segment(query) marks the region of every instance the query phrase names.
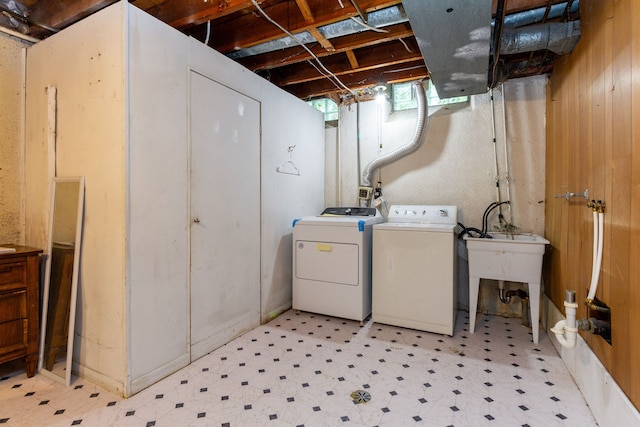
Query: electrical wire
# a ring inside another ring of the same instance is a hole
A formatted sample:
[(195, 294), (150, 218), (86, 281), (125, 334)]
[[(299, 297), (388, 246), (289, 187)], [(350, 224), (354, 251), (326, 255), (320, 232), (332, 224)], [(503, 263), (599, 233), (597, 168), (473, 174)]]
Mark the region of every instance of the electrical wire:
[(398, 41), (400, 41), (408, 52), (411, 53), (412, 53), (412, 51), (407, 44), (402, 38), (399, 38)]
[(395, 73), (406, 71), (410, 71), (416, 69), (421, 69), (425, 68), (424, 65), (416, 65), (418, 66), (406, 67), (401, 69), (387, 70), (383, 71), (379, 74), (380, 76), (384, 74)]
[(321, 69), (317, 66), (311, 60), (307, 60), (307, 63), (317, 70), (316, 71), (330, 81), (336, 88), (341, 89), (343, 88), (335, 81), (334, 81), (332, 76), (326, 73)]
[(206, 34), (204, 45), (208, 45), (210, 36), (211, 26), (211, 21), (207, 21)]
[(345, 85), (336, 75), (326, 68), (315, 54), (303, 43), (293, 34), (279, 24), (268, 15), (259, 5), (256, 0), (251, 0), (253, 4), (262, 16), (286, 34), (309, 53), (315, 60), (318, 64), (327, 74), (331, 75), (334, 80), (338, 83), (339, 87), (346, 90), (355, 97), (356, 93)]
[(385, 33), (389, 33), (389, 30), (381, 29), (370, 25), (363, 22), (359, 20), (354, 17), (350, 17), (350, 19), (366, 29), (368, 29), (376, 32)]

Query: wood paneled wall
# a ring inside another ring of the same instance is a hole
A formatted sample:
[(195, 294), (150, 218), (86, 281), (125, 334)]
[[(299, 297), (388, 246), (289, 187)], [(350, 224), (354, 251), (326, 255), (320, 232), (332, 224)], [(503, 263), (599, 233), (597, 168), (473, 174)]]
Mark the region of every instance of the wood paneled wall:
[(592, 213), (585, 200), (576, 198), (568, 202), (553, 195), (568, 192), (581, 192), (589, 188), (589, 198), (606, 202), (603, 257), (597, 297), (611, 307), (612, 345), (600, 337), (581, 332), (582, 336), (636, 407), (640, 407), (640, 2), (636, 0), (580, 0), (582, 37), (573, 53), (558, 58), (550, 82), (547, 101), (546, 216), (545, 234), (551, 243), (545, 262), (546, 292), (557, 307), (564, 313), (564, 290), (575, 290), (579, 305), (578, 318), (588, 318), (588, 311), (584, 304), (591, 278), (593, 239)]

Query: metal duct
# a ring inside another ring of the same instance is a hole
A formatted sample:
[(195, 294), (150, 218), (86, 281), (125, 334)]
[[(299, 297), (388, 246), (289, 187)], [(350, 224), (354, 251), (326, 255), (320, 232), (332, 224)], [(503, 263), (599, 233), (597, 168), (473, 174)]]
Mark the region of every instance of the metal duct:
[(417, 122), (413, 137), (407, 144), (393, 151), (370, 162), (365, 168), (362, 174), (362, 186), (371, 187), (371, 179), (376, 170), (412, 153), (418, 149), (424, 141), (427, 132), (429, 120), (428, 117), (428, 110), (425, 91), (421, 81), (414, 82), (413, 86), (416, 92), (417, 104)]
[[(378, 28), (393, 25), (409, 21), (402, 6), (393, 6), (387, 8), (367, 13), (367, 25)], [(293, 40), (289, 36), (274, 40), (250, 47), (228, 54), (229, 58), (236, 60), (240, 58), (266, 53), (299, 45)], [(322, 35), (328, 39), (358, 33), (366, 30), (363, 26), (351, 19), (345, 20), (319, 27), (318, 28)], [(305, 31), (295, 35), (303, 43), (311, 43), (316, 41), (314, 37), (309, 33)]]
[(446, 98), (484, 93), (488, 90), (487, 78), (491, 41), (492, 0), (440, 0), (436, 1), (414, 0), (402, 0), (413, 31), (431, 78), (440, 98)]
[(500, 47), (500, 54), (514, 54), (546, 49), (560, 55), (572, 52), (580, 38), (581, 33), (580, 26), (580, 20), (560, 23), (550, 23), (535, 25), (517, 29), (509, 28), (504, 28), (502, 35)]
[[(380, 28), (409, 21), (404, 9), (401, 5), (397, 5), (368, 13), (367, 20), (368, 25)], [(296, 42), (287, 36), (268, 42), (246, 48), (227, 54), (229, 58), (236, 60), (242, 58), (297, 46)], [(319, 27), (319, 30), (328, 40), (364, 31), (364, 27), (350, 19)], [(545, 15), (546, 7), (511, 14), (506, 16), (503, 27), (518, 27), (541, 22)], [(546, 19), (561, 17), (567, 7), (567, 2), (552, 5)], [(295, 35), (302, 43), (311, 43), (316, 41), (307, 31)], [(578, 12), (579, 4), (577, 0), (572, 3), (570, 13)]]
[[(520, 27), (534, 24), (542, 22), (547, 12), (547, 7), (541, 7), (539, 8), (520, 12), (508, 15), (505, 17), (503, 27), (506, 28)], [(545, 19), (549, 20), (562, 17), (568, 6), (567, 2), (552, 5), (549, 9)], [(579, 1), (576, 0), (571, 4), (569, 12), (573, 14), (578, 12), (579, 8)]]

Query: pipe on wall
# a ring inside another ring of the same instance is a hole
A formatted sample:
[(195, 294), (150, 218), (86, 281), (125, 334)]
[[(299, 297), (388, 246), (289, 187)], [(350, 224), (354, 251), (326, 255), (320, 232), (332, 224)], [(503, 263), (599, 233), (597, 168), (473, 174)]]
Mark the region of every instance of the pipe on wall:
[(576, 325), (576, 314), (578, 305), (575, 301), (575, 291), (566, 291), (566, 295), (564, 304), (565, 308), (566, 318), (557, 322), (555, 326), (549, 330), (554, 333), (558, 341), (563, 347), (571, 349), (575, 347), (577, 340), (577, 335), (578, 329)]

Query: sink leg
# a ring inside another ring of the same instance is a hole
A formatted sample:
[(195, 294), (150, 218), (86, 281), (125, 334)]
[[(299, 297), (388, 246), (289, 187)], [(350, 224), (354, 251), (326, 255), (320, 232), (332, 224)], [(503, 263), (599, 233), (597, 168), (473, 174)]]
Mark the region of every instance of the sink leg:
[(534, 343), (538, 344), (539, 340), (539, 329), (540, 307), (540, 297), (541, 283), (528, 283), (529, 295), (530, 311), (532, 327), (533, 341)]
[(471, 277), (470, 275), (469, 280), (469, 332), (474, 334), (475, 328), (476, 316), (478, 300), (480, 277)]

